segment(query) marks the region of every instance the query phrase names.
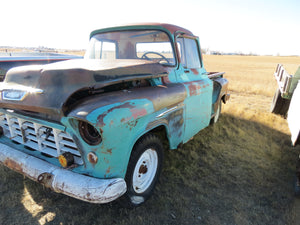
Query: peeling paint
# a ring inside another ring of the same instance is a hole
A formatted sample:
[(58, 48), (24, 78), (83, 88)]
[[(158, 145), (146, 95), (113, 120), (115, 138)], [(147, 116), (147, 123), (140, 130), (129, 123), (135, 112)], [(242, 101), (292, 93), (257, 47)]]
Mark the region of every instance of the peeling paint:
[(96, 164), (98, 162), (98, 158), (96, 154), (93, 152), (89, 152), (91, 153), (88, 153), (87, 157), (88, 155), (88, 161), (93, 164)]
[(199, 71), (196, 69), (191, 69), (192, 73), (195, 75), (199, 75)]
[(107, 154), (112, 155), (112, 149), (111, 148), (109, 149), (104, 150), (106, 151), (101, 151), (102, 154)]
[(106, 171), (106, 174), (109, 174), (111, 170), (111, 167), (108, 167)]
[(3, 162), (4, 165), (20, 173), (23, 173), (23, 169), (21, 164), (19, 164), (13, 160), (12, 160), (8, 158)]
[(129, 102), (125, 102), (127, 103), (124, 103), (118, 106), (116, 106), (110, 109), (106, 112), (98, 116), (97, 121), (97, 126), (102, 127), (103, 127), (107, 124), (104, 123), (104, 119), (106, 115), (117, 109), (124, 109), (129, 108), (127, 109), (132, 109), (133, 107)]

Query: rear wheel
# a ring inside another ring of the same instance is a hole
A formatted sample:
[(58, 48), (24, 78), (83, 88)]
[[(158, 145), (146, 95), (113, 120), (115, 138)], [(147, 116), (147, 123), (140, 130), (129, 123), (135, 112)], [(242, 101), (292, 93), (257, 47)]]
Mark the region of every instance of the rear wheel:
[(123, 197), (122, 196), (121, 202), (124, 206), (132, 208), (137, 206), (141, 204), (147, 200), (151, 195), (157, 182), (162, 168), (163, 148), (161, 142), (158, 137), (152, 134), (148, 134), (140, 140), (136, 144), (131, 155), (125, 179), (127, 186), (127, 191)]
[(272, 103), (271, 105), (271, 109), (270, 109), (272, 113), (284, 116), (285, 118), (287, 115), (287, 114), (289, 107), (290, 103), (290, 99), (286, 99), (282, 98), (281, 93), (279, 88), (278, 88), (275, 93), (273, 97)]

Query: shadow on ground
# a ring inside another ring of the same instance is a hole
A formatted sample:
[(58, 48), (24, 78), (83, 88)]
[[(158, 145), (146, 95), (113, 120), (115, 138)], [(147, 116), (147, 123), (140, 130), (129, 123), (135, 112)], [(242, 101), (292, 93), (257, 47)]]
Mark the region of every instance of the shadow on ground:
[(60, 194), (54, 193), (38, 184), (0, 165), (0, 192), (1, 196), (0, 215), (0, 224), (4, 225), (9, 224), (121, 224), (251, 224), (293, 224), (296, 212), (292, 210), (294, 205), (293, 182), (298, 149), (290, 147), (290, 137), (287, 135), (260, 124), (235, 118), (228, 115), (223, 115), (217, 124), (203, 130), (180, 149), (172, 151), (166, 151), (162, 175), (153, 196), (147, 203), (140, 207), (132, 210), (122, 208), (116, 203), (101, 205), (89, 204)]

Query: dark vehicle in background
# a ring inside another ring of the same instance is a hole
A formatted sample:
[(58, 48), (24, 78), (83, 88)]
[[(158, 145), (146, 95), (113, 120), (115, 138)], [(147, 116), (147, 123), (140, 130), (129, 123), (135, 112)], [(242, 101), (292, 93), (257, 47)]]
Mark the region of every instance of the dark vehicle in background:
[(12, 52), (6, 51), (8, 52), (0, 52), (0, 81), (3, 81), (5, 75), (8, 70), (14, 67), (28, 65), (37, 65), (46, 64), (50, 63), (55, 62), (72, 59), (78, 59), (83, 57), (73, 55), (44, 52)]

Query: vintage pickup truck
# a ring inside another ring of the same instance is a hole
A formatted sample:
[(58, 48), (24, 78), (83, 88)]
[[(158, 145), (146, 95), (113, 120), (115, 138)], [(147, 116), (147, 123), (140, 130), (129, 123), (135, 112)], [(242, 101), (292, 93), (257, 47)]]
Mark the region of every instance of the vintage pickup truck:
[(92, 31), (90, 38), (90, 44), (83, 59), (76, 59), (44, 65), (17, 67), (8, 71), (1, 86), (0, 115), (1, 130), (0, 145), (0, 163), (60, 193), (92, 203), (106, 203), (119, 198), (121, 202), (131, 207), (139, 205), (149, 198), (161, 172), (163, 152), (163, 137), (167, 141), (169, 149), (175, 149), (188, 141), (202, 129), (218, 120), (221, 109), (221, 102), (225, 103), (230, 98), (227, 92), (228, 82), (223, 76), (224, 73), (208, 73), (204, 67), (198, 38), (186, 29), (174, 25), (153, 23), (122, 26)]

